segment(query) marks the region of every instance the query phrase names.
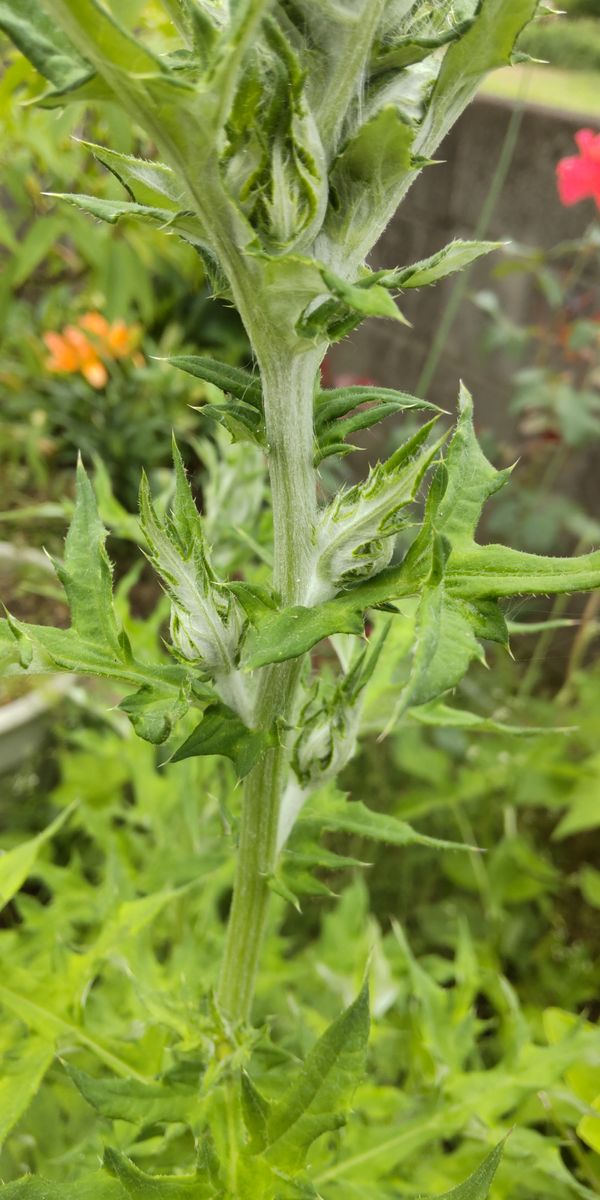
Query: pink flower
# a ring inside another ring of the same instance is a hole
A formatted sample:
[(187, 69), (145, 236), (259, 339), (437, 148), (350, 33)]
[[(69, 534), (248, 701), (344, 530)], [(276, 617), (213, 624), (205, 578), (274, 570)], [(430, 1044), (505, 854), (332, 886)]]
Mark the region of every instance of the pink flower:
[(559, 161), (556, 168), (558, 190), (560, 199), (564, 206), (573, 205), (584, 199), (593, 198), (600, 210), (600, 134), (588, 129), (582, 129), (577, 132), (575, 139), (579, 151), (578, 155), (564, 158)]

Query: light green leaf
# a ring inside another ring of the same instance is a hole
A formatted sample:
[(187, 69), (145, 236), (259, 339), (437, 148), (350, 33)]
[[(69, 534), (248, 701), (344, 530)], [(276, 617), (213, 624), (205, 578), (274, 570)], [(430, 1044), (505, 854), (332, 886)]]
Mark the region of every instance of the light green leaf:
[(225, 704), (219, 701), (206, 709), (202, 720), (191, 735), (175, 752), (170, 761), (175, 763), (190, 757), (200, 756), (221, 755), (231, 759), (240, 778), (245, 776), (269, 747), (276, 744), (277, 736), (274, 730), (251, 729)]
[(360, 248), (373, 223), (373, 212), (388, 213), (401, 189), (416, 172), (413, 164), (412, 151), (415, 131), (402, 117), (395, 105), (391, 104), (380, 109), (375, 116), (363, 123), (350, 139), (335, 161), (331, 171), (331, 187), (333, 200), (328, 211), (324, 228), (329, 238), (351, 252)]
[(398, 308), (388, 291), (376, 282), (376, 277), (371, 278), (367, 275), (364, 279), (360, 279), (353, 285), (342, 279), (326, 268), (322, 268), (321, 272), (324, 281), (333, 295), (340, 300), (350, 309), (361, 315), (387, 317), (405, 324), (409, 323)]
[(435, 1200), (487, 1200), (491, 1186), (502, 1156), (504, 1145), (504, 1140), (496, 1147), (465, 1182), (435, 1198)]
[(506, 0), (482, 0), (474, 21), (463, 36), (448, 47), (424, 119), (415, 140), (415, 152), (429, 158), (476, 92), (481, 80), (489, 71), (510, 63), (516, 40), (524, 27), (537, 11), (537, 0), (512, 0), (507, 5)]
[(27, 1035), (25, 1039), (17, 1040), (0, 1063), (0, 1148), (12, 1129), (20, 1119), (37, 1093), (44, 1077), (54, 1058), (54, 1043), (43, 1038)]
[(241, 1080), (242, 1113), (245, 1125), (251, 1139), (250, 1151), (254, 1153), (262, 1151), (268, 1142), (268, 1122), (271, 1110), (271, 1105), (260, 1093), (253, 1083), (248, 1073), (243, 1070)]
[(264, 1155), (269, 1162), (287, 1172), (294, 1174), (303, 1168), (309, 1148), (315, 1139), (343, 1124), (355, 1090), (363, 1075), (369, 1031), (369, 1004), (368, 991), (366, 985), (356, 1000), (326, 1031), (307, 1057), (300, 1074), (281, 1101), (273, 1106), (267, 1121), (268, 1144)]
[[(154, 685), (144, 684), (138, 691), (124, 698), (118, 706), (127, 714), (138, 736), (153, 744), (161, 744), (169, 738), (175, 725), (188, 711), (190, 704), (190, 698), (184, 687), (177, 693), (170, 689), (163, 690)], [(212, 695), (211, 691), (207, 688), (207, 696)]]
[(501, 242), (484, 242), (456, 240), (426, 259), (391, 273), (389, 278), (394, 280), (394, 285), (402, 289), (424, 287), (468, 266), (477, 259), (501, 247)]
[(373, 73), (385, 72), (396, 69), (401, 69), (421, 61), (434, 51), (463, 35), (470, 26), (471, 20), (465, 20), (458, 23), (452, 29), (446, 30), (436, 36), (417, 36), (413, 33), (395, 38), (391, 37), (379, 46), (373, 62)]
[(115, 224), (123, 218), (132, 218), (161, 229), (167, 233), (176, 233), (196, 247), (204, 249), (208, 240), (198, 217), (193, 212), (179, 211), (132, 202), (107, 200), (83, 194), (57, 193), (46, 193), (53, 198), (65, 201), (92, 216), (111, 224)]
[(76, 497), (74, 514), (67, 534), (63, 562), (55, 562), (56, 572), (65, 589), (70, 608), (73, 631), (83, 639), (109, 648), (117, 659), (122, 657), (123, 651), (112, 601), (112, 568), (105, 549), (106, 532), (100, 520), (93, 488), (80, 459), (77, 470)]
[(441, 727), (460, 728), (475, 732), (479, 731), (510, 735), (514, 737), (535, 736), (571, 732), (573, 727), (556, 727), (550, 728), (542, 726), (521, 726), (504, 723), (467, 710), (451, 707), (439, 699), (410, 710), (409, 714), (410, 718), (420, 724)]
[(31, 998), (31, 978), (22, 972), (12, 969), (10, 975), (10, 986), (0, 984), (0, 1004), (43, 1039), (54, 1044), (58, 1038), (64, 1039), (68, 1045), (76, 1044), (86, 1048), (110, 1069), (120, 1075), (127, 1077), (136, 1074), (130, 1066), (96, 1039), (88, 1035), (83, 1029), (64, 1019), (42, 1004)]
[(58, 1183), (33, 1176), (29, 1176), (19, 1181), (0, 1187), (0, 1197), (4, 1200), (127, 1200), (127, 1194), (116, 1180), (112, 1180), (102, 1172), (85, 1178), (73, 1183)]
[(97, 1079), (65, 1063), (66, 1071), (87, 1102), (101, 1115), (110, 1119), (127, 1121), (140, 1125), (148, 1124), (185, 1122), (189, 1116), (198, 1091), (171, 1085), (166, 1081), (142, 1083), (135, 1079), (111, 1078)]
[(320, 825), (321, 829), (349, 833), (394, 846), (404, 846), (412, 844), (425, 845), (438, 849), (466, 850), (470, 848), (461, 844), (421, 834), (414, 829), (409, 824), (390, 815), (372, 810), (359, 801), (344, 801), (332, 804), (329, 800), (321, 805), (318, 797), (308, 805), (305, 815), (298, 820), (296, 830), (299, 835)]
[(147, 684), (167, 688), (172, 687), (177, 695), (187, 675), (181, 666), (141, 663), (123, 655), (120, 659), (103, 647), (79, 637), (73, 629), (64, 630), (46, 626), (29, 625), (11, 618), (0, 620), (0, 651), (3, 673), (7, 675), (21, 674), (26, 668), (30, 674), (55, 673), (58, 669), (66, 671), (119, 680), (135, 688)]
[(17, 893), (34, 868), (38, 855), (43, 846), (51, 839), (66, 822), (74, 811), (74, 804), (66, 809), (41, 833), (0, 856), (0, 907), (4, 907)]
[(166, 199), (171, 202), (168, 206), (175, 215), (181, 211), (182, 203), (182, 190), (172, 169), (159, 161), (142, 159), (115, 151), (92, 142), (80, 138), (80, 144), (87, 149), (116, 176), (130, 194), (133, 202), (153, 208), (159, 199), (159, 204)]
[(363, 634), (364, 620), (360, 600), (355, 599), (354, 590), (314, 608), (295, 606), (273, 614), (265, 613), (256, 630), (251, 631), (246, 639), (243, 665), (246, 670), (252, 670), (272, 662), (281, 662), (298, 656), (309, 650), (321, 640), (333, 633)]
[(449, 592), (474, 601), (525, 594), (556, 594), (590, 590), (600, 587), (600, 551), (567, 558), (554, 558), (523, 552), (499, 545), (475, 546), (471, 548), (454, 550), (447, 566), (447, 586)]
[(453, 687), (461, 680), (472, 660), (476, 657), (485, 664), (485, 658), (479, 639), (484, 638), (507, 645), (508, 637), (504, 617), (495, 602), (473, 604), (448, 594), (445, 581), (445, 562), (448, 546), (438, 535), (434, 552), (434, 561), (430, 578), (424, 586), (417, 613), (415, 638), (410, 675), (387, 726), (388, 731), (407, 708), (431, 702)]
[(445, 458), (447, 483), (435, 514), (435, 529), (449, 539), (453, 553), (458, 546), (471, 545), (480, 519), (482, 509), (487, 500), (507, 483), (512, 470), (497, 471), (485, 456), (476, 438), (473, 422), (473, 400), (468, 390), (461, 383), (459, 395), (459, 418)]
[(118, 1180), (125, 1194), (133, 1200), (204, 1200), (215, 1195), (214, 1189), (209, 1181), (198, 1176), (177, 1176), (149, 1175), (137, 1168), (129, 1158), (114, 1149), (106, 1148), (104, 1162), (105, 1169)]

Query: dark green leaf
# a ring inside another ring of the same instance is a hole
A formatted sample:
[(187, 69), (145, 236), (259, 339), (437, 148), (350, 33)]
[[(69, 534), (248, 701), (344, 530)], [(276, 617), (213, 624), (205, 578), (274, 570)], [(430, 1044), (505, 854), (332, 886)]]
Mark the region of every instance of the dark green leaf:
[(347, 454), (357, 448), (345, 443), (345, 439), (357, 431), (369, 428), (394, 413), (409, 409), (435, 409), (436, 406), (408, 394), (385, 388), (353, 387), (326, 390), (317, 394), (315, 412), (315, 433), (318, 447), (314, 465), (333, 454)]
[(259, 377), (237, 367), (207, 357), (191, 356), (174, 356), (166, 360), (173, 366), (197, 378), (214, 385), (244, 403), (250, 405), (258, 411), (262, 411), (262, 390)]
[(0, 0), (0, 29), (9, 36), (40, 73), (44, 76), (60, 91), (68, 91), (79, 86), (94, 74), (94, 67), (84, 59), (55, 22), (48, 17), (38, 0)]
[(276, 744), (277, 736), (275, 732), (269, 730), (251, 729), (224, 703), (218, 702), (211, 705), (206, 709), (202, 720), (191, 735), (175, 752), (170, 760), (175, 763), (190, 757), (199, 756), (221, 755), (230, 758), (234, 764), (239, 777), (244, 778), (267, 749)]

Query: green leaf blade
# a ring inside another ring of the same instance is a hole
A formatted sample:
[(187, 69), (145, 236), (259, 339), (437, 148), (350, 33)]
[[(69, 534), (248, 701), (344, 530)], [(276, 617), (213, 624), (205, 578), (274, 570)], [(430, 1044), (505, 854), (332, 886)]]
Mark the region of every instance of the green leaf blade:
[(368, 989), (365, 985), (357, 999), (326, 1031), (307, 1057), (299, 1077), (292, 1085), (288, 1093), (272, 1110), (268, 1119), (268, 1145), (264, 1155), (270, 1163), (292, 1174), (302, 1170), (312, 1142), (323, 1133), (340, 1126), (363, 1072), (370, 1025)]

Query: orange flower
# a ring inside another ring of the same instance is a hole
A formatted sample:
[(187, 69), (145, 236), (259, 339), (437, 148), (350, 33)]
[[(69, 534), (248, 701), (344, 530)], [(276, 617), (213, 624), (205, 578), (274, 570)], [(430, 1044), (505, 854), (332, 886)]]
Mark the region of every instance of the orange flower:
[(140, 334), (139, 327), (127, 325), (122, 319), (110, 323), (102, 314), (92, 311), (84, 314), (75, 325), (67, 325), (61, 334), (53, 332), (44, 334), (44, 341), (51, 354), (46, 363), (48, 370), (59, 373), (80, 373), (94, 388), (102, 389), (110, 378), (104, 360), (130, 358), (137, 365), (143, 365), (143, 357), (138, 353), (134, 353)]
[(61, 335), (55, 332), (48, 332), (43, 335), (43, 339), (50, 353), (50, 357), (46, 362), (49, 371), (71, 373), (79, 370), (79, 359), (76, 351)]
[(80, 327), (100, 338), (105, 339), (110, 329), (109, 321), (101, 314), (93, 311), (84, 314), (80, 319), (78, 323)]
[(106, 335), (106, 344), (115, 358), (123, 358), (129, 356), (136, 347), (139, 340), (139, 330), (136, 326), (128, 327), (123, 320), (117, 320), (110, 325)]

